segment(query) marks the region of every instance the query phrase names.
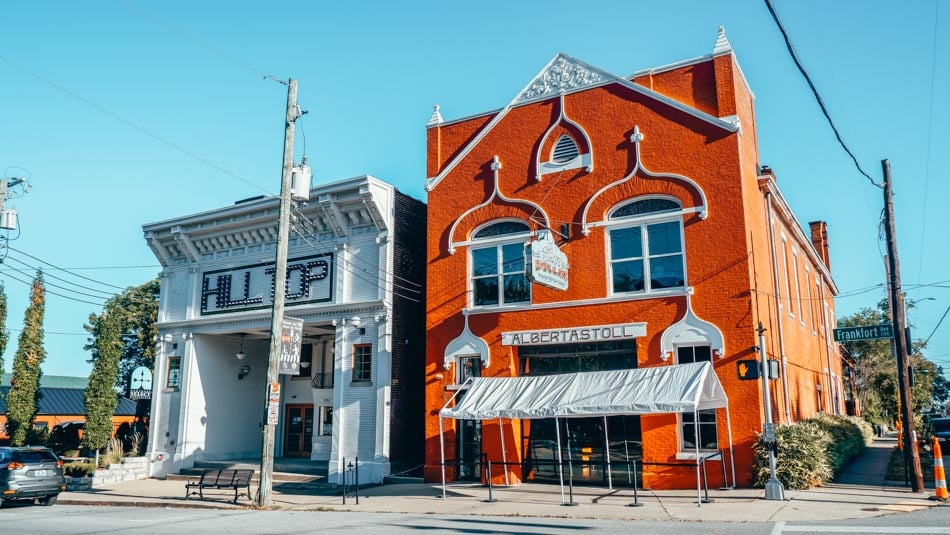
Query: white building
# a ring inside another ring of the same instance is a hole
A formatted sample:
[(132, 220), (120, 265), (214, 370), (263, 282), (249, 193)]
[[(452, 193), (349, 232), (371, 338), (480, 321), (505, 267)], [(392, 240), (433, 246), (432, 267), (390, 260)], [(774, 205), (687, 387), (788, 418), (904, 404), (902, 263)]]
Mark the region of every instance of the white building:
[[(391, 472), (393, 463), (408, 468), (422, 464), (423, 417), (425, 205), (369, 175), (313, 188), (309, 203), (294, 206), (289, 246), (285, 316), (304, 320), (300, 372), (295, 375), (280, 375), (281, 396), (274, 457), (299, 457), (329, 462), (328, 482), (340, 484), (344, 465), (359, 460), (361, 482), (379, 482)], [(149, 446), (152, 476), (174, 473), (199, 461), (260, 459), (265, 410), (279, 197), (260, 197), (240, 201), (231, 206), (144, 225), (145, 239), (162, 266), (158, 326), (161, 334), (155, 363)]]

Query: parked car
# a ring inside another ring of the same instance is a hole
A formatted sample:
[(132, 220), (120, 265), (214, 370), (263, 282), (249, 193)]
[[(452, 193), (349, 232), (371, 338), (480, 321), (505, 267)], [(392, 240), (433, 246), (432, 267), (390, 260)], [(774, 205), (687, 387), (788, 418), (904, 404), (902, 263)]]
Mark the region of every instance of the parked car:
[(931, 420), (931, 430), (933, 435), (945, 443), (950, 443), (950, 418), (935, 418)]
[(38, 499), (41, 505), (48, 506), (56, 503), (58, 494), (66, 489), (63, 463), (48, 447), (0, 447), (0, 507), (7, 501), (34, 500)]

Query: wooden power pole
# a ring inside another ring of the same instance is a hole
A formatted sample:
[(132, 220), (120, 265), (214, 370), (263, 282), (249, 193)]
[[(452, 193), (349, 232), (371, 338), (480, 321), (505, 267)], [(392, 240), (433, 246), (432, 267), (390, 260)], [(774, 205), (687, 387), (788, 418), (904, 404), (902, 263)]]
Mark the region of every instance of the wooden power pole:
[(919, 493), (924, 491), (923, 479), (919, 453), (917, 449), (913, 415), (913, 407), (908, 370), (911, 349), (905, 336), (905, 313), (899, 262), (897, 250), (890, 163), (885, 158), (882, 162), (884, 178), (884, 225), (888, 258), (890, 299), (894, 327), (893, 331), (897, 365), (897, 377), (900, 406), (900, 417), (903, 421), (903, 448), (906, 464), (909, 468), (910, 480), (913, 492)]
[(271, 399), (272, 385), (279, 385), (278, 366), (281, 347), (281, 336), (284, 311), (286, 275), (290, 221), (292, 169), (293, 165), (295, 120), (301, 116), (297, 104), (297, 80), (290, 79), (288, 85), (282, 177), (280, 199), (277, 250), (270, 343), (265, 393), (263, 439), (258, 497), (258, 505), (264, 507), (272, 506), (273, 467), (276, 429), (277, 425), (267, 414), (267, 407)]

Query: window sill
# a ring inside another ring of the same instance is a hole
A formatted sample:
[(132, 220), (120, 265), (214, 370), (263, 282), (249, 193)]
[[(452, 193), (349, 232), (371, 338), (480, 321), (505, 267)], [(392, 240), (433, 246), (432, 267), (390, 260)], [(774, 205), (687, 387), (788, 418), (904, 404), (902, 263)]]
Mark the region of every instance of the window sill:
[[(694, 461), (698, 458), (695, 451), (687, 453), (688, 452), (679, 452), (675, 455), (676, 460), (692, 460)], [(708, 455), (718, 453), (718, 450), (709, 450), (699, 449), (699, 459)]]

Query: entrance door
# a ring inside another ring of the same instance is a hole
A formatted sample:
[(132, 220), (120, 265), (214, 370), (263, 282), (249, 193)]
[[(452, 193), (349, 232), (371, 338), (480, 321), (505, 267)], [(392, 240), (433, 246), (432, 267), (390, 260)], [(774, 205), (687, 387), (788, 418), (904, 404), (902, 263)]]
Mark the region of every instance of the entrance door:
[(459, 475), (458, 479), (463, 480), (481, 480), (481, 421), (477, 420), (458, 420), (459, 438)]
[(284, 443), (284, 457), (310, 457), (312, 446), (312, 439), (314, 420), (314, 410), (313, 405), (286, 405), (286, 411)]

